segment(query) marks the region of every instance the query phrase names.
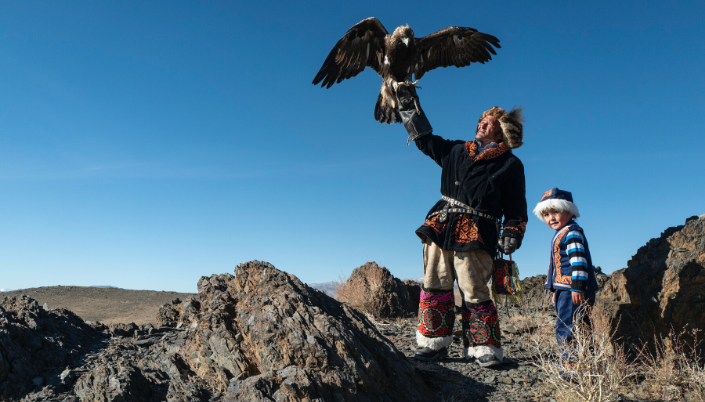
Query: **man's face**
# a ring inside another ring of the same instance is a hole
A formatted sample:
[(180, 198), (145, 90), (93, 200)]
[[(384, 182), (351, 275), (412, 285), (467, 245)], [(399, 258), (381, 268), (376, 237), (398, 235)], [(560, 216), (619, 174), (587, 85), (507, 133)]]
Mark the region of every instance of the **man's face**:
[(562, 211), (548, 210), (543, 212), (542, 216), (549, 227), (555, 230), (561, 229), (572, 219), (573, 215), (566, 211)]
[(500, 130), (499, 123), (496, 117), (492, 116), (487, 116), (481, 120), (477, 128), (475, 140), (480, 141), (483, 146), (488, 144), (492, 142), (498, 142), (501, 138), (501, 134)]

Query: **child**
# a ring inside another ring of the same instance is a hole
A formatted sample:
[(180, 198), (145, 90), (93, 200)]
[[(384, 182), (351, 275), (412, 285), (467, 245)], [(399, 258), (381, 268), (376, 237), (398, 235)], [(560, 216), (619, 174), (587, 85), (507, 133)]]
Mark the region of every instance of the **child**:
[(576, 323), (576, 314), (582, 306), (594, 304), (595, 293), (598, 288), (587, 241), (582, 228), (576, 223), (575, 218), (580, 216), (571, 193), (557, 188), (553, 188), (545, 193), (533, 211), (536, 216), (546, 222), (548, 226), (556, 231), (551, 244), (550, 262), (545, 287), (555, 293), (553, 297), (557, 313), (556, 328), (556, 337), (559, 344), (568, 343), (572, 341), (572, 330)]

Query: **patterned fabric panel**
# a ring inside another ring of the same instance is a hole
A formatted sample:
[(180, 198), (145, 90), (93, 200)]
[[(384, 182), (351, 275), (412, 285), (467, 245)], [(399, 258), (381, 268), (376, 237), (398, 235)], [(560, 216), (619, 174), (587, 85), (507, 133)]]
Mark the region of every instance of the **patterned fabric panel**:
[(498, 317), (497, 310), (493, 302), (489, 304), (490, 305), (470, 308), (463, 306), (462, 311), (463, 345), (465, 348), (486, 345), (493, 345), (501, 348), (501, 332)]
[(454, 240), (459, 243), (468, 243), (472, 241), (478, 241), (483, 244), (485, 243), (480, 235), (477, 226), (470, 215), (466, 214), (460, 214), (456, 226), (455, 236)]
[(423, 335), (429, 337), (440, 337), (451, 336), (455, 320), (455, 306), (453, 292), (452, 290), (441, 293), (427, 293), (422, 289), (418, 315), (418, 331)]
[(431, 228), (435, 231), (440, 234), (446, 226), (446, 222), (440, 223), (442, 222), (439, 222), (440, 215), (436, 215), (424, 222), (423, 226), (427, 226)]
[(561, 245), (569, 229), (569, 226), (565, 226), (557, 235), (554, 241), (552, 262), (554, 271), (555, 272), (554, 285), (571, 285), (571, 276), (562, 275), (561, 268)]

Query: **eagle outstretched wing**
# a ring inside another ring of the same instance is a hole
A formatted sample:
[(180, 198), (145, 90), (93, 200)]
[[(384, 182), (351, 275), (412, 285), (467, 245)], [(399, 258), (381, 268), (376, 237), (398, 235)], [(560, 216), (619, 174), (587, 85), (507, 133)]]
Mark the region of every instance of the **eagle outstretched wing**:
[(385, 49), (385, 38), (388, 34), (382, 23), (373, 16), (358, 23), (348, 30), (331, 51), (313, 81), (314, 86), (321, 82), (321, 87), (329, 88), (335, 83), (339, 83), (343, 80), (356, 76), (369, 66), (381, 76)]
[(479, 32), (473, 28), (461, 27), (450, 27), (417, 39), (417, 58), (413, 67), (416, 80), (420, 79), (425, 73), (436, 68), (452, 66), (463, 67), (475, 62), (484, 63), (491, 60), (491, 55), (496, 55), (494, 48), (501, 48), (498, 39), (491, 35)]

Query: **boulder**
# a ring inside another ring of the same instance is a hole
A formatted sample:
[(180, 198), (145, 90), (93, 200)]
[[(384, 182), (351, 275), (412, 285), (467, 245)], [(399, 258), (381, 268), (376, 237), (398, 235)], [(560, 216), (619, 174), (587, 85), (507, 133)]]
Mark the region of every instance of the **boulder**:
[(620, 304), (619, 309), (620, 329), (623, 334), (630, 334), (638, 327), (646, 333), (655, 333), (660, 336), (666, 336), (671, 329), (677, 333), (686, 328), (705, 329), (705, 299), (702, 295), (705, 288), (705, 216), (701, 217), (694, 216), (686, 220), (685, 225), (668, 228), (657, 238), (653, 238), (637, 251), (628, 263), (627, 268), (613, 273), (612, 278), (601, 293), (602, 297)]
[(30, 390), (43, 385), (60, 387), (62, 380), (59, 375), (66, 365), (78, 358), (102, 339), (99, 333), (72, 312), (64, 309), (55, 309), (51, 310), (40, 307), (37, 301), (25, 295), (20, 297), (4, 297), (0, 302), (0, 400), (9, 400)]
[(368, 262), (363, 265), (354, 269), (347, 281), (338, 289), (337, 298), (353, 307), (378, 319), (383, 318), (408, 317), (416, 315), (418, 307), (418, 301), (414, 301), (405, 283), (397, 278), (393, 277), (387, 268), (381, 267), (376, 262)]
[(303, 284), (295, 277), (278, 270), (269, 263), (255, 261), (237, 266), (234, 275), (221, 275), (201, 278), (198, 284), (200, 307), (194, 329), (181, 350), (183, 361), (212, 388), (224, 393), (226, 400), (286, 400), (297, 401), (320, 400), (332, 401), (383, 400), (424, 400), (431, 397), (429, 389), (402, 353), (386, 338), (382, 336), (363, 314)]

